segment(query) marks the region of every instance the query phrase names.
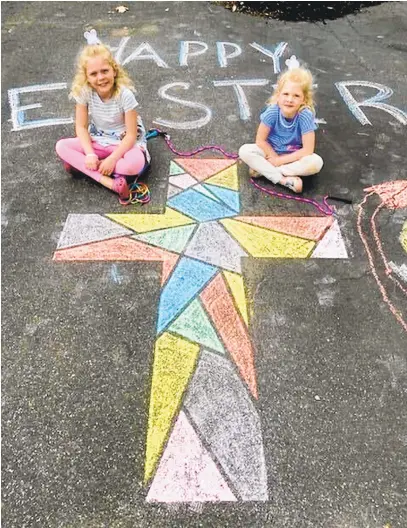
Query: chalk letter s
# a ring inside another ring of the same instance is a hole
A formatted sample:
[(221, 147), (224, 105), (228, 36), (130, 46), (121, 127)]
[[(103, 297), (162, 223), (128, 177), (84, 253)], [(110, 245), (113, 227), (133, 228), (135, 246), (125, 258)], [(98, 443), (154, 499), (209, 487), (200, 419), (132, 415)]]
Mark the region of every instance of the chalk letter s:
[[(349, 109), (362, 125), (372, 124), (360, 108), (361, 106), (380, 109), (390, 114), (402, 124), (407, 125), (407, 113), (393, 106), (380, 102), (390, 97), (394, 93), (391, 89), (381, 84), (367, 81), (345, 81), (335, 83), (335, 85)], [(348, 89), (347, 86), (363, 86), (377, 89), (378, 93), (372, 97), (361, 102), (357, 102)]]
[(155, 123), (164, 127), (176, 129), (196, 129), (204, 126), (211, 120), (212, 114), (211, 110), (203, 104), (184, 100), (171, 96), (166, 93), (168, 89), (175, 87), (179, 87), (185, 90), (189, 88), (190, 84), (182, 82), (175, 82), (166, 85), (160, 88), (158, 94), (164, 99), (179, 103), (184, 106), (191, 108), (197, 108), (203, 110), (206, 115), (200, 119), (194, 121), (178, 122), (172, 122), (159, 118), (153, 121)]
[(36, 103), (20, 106), (20, 93), (28, 93), (66, 89), (68, 84), (64, 83), (55, 83), (53, 84), (35, 85), (26, 87), (10, 89), (8, 93), (9, 102), (11, 110), (11, 119), (13, 126), (12, 130), (15, 131), (37, 128), (45, 126), (50, 126), (64, 124), (69, 124), (73, 122), (73, 118), (54, 118), (26, 121), (25, 111), (31, 109), (42, 108), (42, 104)]

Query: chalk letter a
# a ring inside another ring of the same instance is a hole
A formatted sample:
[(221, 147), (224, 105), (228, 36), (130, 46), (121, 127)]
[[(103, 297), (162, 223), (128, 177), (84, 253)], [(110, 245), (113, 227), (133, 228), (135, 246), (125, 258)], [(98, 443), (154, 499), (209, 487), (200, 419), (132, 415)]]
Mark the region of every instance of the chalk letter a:
[[(122, 63), (123, 66), (133, 60), (154, 60), (157, 66), (164, 68), (170, 68), (159, 56), (150, 45), (148, 42), (144, 42), (139, 45), (137, 49), (132, 52)], [(140, 54), (144, 52), (148, 53), (144, 55)], [(121, 48), (119, 48), (119, 52), (121, 53)]]

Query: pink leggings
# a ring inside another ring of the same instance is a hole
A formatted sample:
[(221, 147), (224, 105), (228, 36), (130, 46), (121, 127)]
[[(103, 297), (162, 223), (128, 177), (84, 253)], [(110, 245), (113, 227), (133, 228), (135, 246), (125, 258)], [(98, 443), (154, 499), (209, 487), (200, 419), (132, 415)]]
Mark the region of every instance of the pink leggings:
[[(78, 138), (66, 138), (58, 141), (55, 148), (58, 155), (63, 161), (69, 165), (99, 182), (102, 176), (99, 171), (87, 169), (85, 165), (85, 153)], [(119, 159), (115, 167), (114, 173), (118, 175), (130, 176), (139, 174), (145, 166), (145, 159), (143, 150), (139, 146), (135, 146), (125, 153), (121, 159)], [(110, 155), (117, 147), (116, 145), (103, 146), (92, 140), (92, 146), (95, 153), (100, 159), (104, 159)]]

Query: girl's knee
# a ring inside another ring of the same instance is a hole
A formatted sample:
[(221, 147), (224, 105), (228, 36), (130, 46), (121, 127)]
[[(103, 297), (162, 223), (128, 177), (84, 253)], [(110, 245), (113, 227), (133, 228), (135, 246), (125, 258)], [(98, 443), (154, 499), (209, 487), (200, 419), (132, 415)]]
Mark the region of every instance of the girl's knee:
[(64, 150), (65, 146), (65, 139), (61, 139), (56, 143), (55, 148), (56, 153), (60, 156), (62, 151)]
[(318, 155), (314, 153), (310, 155), (309, 155), (304, 158), (303, 157), (304, 163), (304, 174), (302, 175), (311, 175), (319, 173), (322, 168), (323, 164), (323, 162), (322, 158)]
[(241, 160), (246, 161), (247, 157), (248, 153), (249, 155), (251, 150), (251, 145), (249, 144), (245, 144), (241, 146), (238, 153)]
[(314, 153), (313, 156), (313, 162), (316, 168), (317, 168), (316, 173), (320, 172), (322, 168), (324, 163), (322, 158), (318, 155)]

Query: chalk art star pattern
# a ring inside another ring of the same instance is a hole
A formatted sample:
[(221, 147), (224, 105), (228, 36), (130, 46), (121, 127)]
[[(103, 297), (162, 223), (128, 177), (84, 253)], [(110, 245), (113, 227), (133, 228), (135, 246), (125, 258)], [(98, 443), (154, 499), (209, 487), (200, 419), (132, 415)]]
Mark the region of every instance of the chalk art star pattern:
[(54, 255), (54, 261), (162, 261), (162, 287), (159, 304), (146, 448), (145, 477), (148, 501), (164, 502), (227, 501), (267, 501), (269, 496), (260, 418), (256, 406), (258, 391), (254, 361), (254, 350), (249, 333), (250, 318), (241, 266), (241, 258), (348, 258), (337, 222), (331, 217), (242, 216), (236, 160), (222, 159), (177, 159), (171, 161), (166, 209), (164, 214), (69, 215)]

